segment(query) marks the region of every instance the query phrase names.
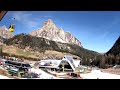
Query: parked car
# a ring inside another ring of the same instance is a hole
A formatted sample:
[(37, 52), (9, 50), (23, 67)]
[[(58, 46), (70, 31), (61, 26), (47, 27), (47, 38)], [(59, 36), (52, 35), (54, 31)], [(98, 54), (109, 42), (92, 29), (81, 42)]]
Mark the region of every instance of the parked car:
[(6, 65), (18, 68), (24, 71), (26, 69), (28, 69), (33, 68), (29, 65), (31, 64), (24, 63), (13, 61), (9, 61), (11, 60), (7, 61), (6, 62), (5, 61)]
[(13, 76), (21, 76), (21, 78), (24, 74), (24, 71), (20, 71), (16, 68), (12, 68), (8, 70), (8, 73), (12, 75)]
[(5, 60), (6, 61), (8, 60), (0, 58), (0, 65), (1, 65), (5, 64)]
[(120, 68), (120, 65), (116, 65), (112, 68), (116, 69)]
[(36, 73), (25, 73), (23, 76), (23, 78), (39, 78), (39, 75)]

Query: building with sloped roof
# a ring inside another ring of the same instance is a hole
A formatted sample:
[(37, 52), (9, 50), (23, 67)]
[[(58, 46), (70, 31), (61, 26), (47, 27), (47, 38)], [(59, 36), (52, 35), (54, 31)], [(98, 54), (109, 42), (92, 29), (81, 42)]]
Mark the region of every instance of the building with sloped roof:
[(69, 71), (75, 71), (76, 67), (78, 67), (79, 66), (81, 61), (79, 60), (74, 60), (72, 56), (65, 55), (62, 60), (49, 60), (51, 59), (47, 60), (41, 60), (39, 63), (39, 68), (53, 69), (58, 70), (62, 70), (64, 66), (64, 68), (65, 71), (71, 70)]

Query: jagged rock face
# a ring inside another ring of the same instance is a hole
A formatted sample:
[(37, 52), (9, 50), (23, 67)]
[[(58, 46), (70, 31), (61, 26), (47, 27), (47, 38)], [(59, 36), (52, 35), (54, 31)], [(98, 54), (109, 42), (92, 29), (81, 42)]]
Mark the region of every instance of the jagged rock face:
[(67, 32), (64, 34), (66, 34), (66, 38), (67, 42), (71, 43), (76, 44), (82, 47), (81, 42), (78, 42), (80, 41), (76, 39), (71, 33)]
[(41, 37), (51, 40), (58, 42), (67, 43), (80, 45), (78, 46), (82, 47), (81, 42), (74, 37), (71, 33), (66, 32), (61, 28), (57, 28), (55, 24), (54, 24), (52, 20), (49, 19), (46, 21), (45, 22), (42, 27), (43, 28), (41, 28), (37, 30), (32, 31), (30, 34), (30, 35), (38, 37)]
[(8, 30), (5, 25), (1, 27), (0, 28), (0, 35), (1, 37), (6, 39), (14, 37), (12, 36), (14, 35), (10, 32)]

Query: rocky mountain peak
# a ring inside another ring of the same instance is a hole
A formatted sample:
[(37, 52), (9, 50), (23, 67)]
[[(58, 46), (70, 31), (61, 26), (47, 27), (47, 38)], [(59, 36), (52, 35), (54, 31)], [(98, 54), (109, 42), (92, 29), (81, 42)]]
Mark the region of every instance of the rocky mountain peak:
[(42, 28), (56, 28), (56, 26), (51, 19), (49, 19), (45, 21)]
[(0, 30), (8, 30), (5, 25), (4, 25), (0, 27)]
[(30, 34), (30, 35), (38, 37), (41, 37), (51, 40), (58, 42), (67, 43), (72, 44), (76, 44), (80, 46), (81, 47), (82, 47), (81, 42), (78, 40), (70, 33), (65, 32), (64, 29), (60, 28), (57, 27), (54, 22), (50, 19), (46, 20), (43, 24), (42, 28), (41, 28), (37, 30), (32, 31)]
[(4, 25), (5, 26), (1, 26), (0, 29), (0, 36), (7, 39), (13, 37), (13, 34), (7, 30), (9, 29)]
[(49, 20), (46, 20), (44, 24), (48, 25), (53, 24), (53, 21), (51, 19), (47, 19)]

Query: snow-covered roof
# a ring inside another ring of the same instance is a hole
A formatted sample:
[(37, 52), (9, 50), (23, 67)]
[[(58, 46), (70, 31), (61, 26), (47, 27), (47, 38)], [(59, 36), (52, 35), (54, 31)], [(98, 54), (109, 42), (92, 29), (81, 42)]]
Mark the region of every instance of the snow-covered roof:
[[(61, 60), (54, 60), (48, 59), (50, 60), (41, 60), (40, 63), (40, 67), (53, 68), (58, 68), (59, 64), (60, 66), (61, 61), (65, 61), (64, 60), (68, 62), (74, 71), (76, 66), (77, 68), (80, 62), (80, 60), (74, 60), (72, 56), (65, 55), (63, 59)], [(51, 64), (50, 63), (52, 64), (52, 66), (47, 66), (44, 64), (48, 64), (47, 63)]]
[(73, 57), (69, 55), (65, 55), (63, 59), (73, 60)]
[[(42, 65), (41, 67), (53, 68), (57, 68), (62, 60), (41, 60), (40, 63), (40, 65)], [(51, 61), (52, 65), (53, 66), (43, 66), (45, 63), (50, 63)]]

